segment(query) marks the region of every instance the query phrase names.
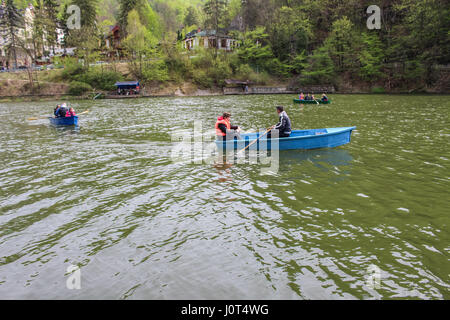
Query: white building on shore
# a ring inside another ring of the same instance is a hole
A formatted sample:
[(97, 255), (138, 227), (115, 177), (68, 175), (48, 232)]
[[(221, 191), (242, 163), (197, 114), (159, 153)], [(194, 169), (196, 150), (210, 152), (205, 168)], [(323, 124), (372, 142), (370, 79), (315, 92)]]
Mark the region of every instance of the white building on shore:
[[(35, 15), (35, 9), (31, 3), (27, 8), (21, 12), (23, 17), (24, 23), (23, 27), (19, 29), (17, 35), (22, 46), (15, 48), (15, 54), (17, 58), (17, 66), (14, 66), (15, 62), (13, 50), (9, 50), (10, 40), (4, 32), (0, 32), (0, 68), (5, 67), (12, 68), (25, 66), (30, 67), (37, 62), (32, 59), (37, 56), (44, 61), (55, 55), (62, 51), (62, 45), (64, 41), (64, 34), (62, 29), (58, 28), (56, 30), (57, 38), (56, 45), (50, 46), (47, 41), (46, 31), (44, 31), (42, 48), (44, 52), (37, 52), (33, 42), (33, 38)], [(0, 6), (0, 20), (5, 13), (5, 5), (3, 2)], [(43, 53), (48, 53), (49, 57), (43, 57)]]

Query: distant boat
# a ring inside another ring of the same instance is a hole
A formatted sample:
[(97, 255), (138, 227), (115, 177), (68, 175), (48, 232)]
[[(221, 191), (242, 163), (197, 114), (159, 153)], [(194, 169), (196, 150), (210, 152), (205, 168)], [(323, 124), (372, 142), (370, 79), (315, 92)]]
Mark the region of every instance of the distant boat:
[[(272, 150), (272, 145), (276, 139), (278, 147), (273, 149), (284, 150), (294, 150), (301, 149), (305, 150), (327, 148), (332, 148), (344, 145), (350, 143), (352, 131), (356, 129), (356, 127), (344, 127), (340, 128), (315, 129), (307, 130), (294, 130), (290, 136), (286, 138), (273, 139), (273, 140), (263, 137), (249, 149), (264, 150), (266, 146), (268, 150)], [(241, 140), (216, 141), (219, 150), (239, 150), (245, 148), (263, 134), (261, 133), (241, 134)]]
[(318, 100), (306, 100), (294, 99), (294, 103), (301, 104), (318, 104), (316, 103), (323, 104), (331, 104), (331, 100), (326, 101)]
[(77, 126), (78, 124), (78, 116), (74, 116), (72, 117), (59, 117), (57, 118), (53, 117), (49, 117), (50, 122), (52, 125), (59, 126)]

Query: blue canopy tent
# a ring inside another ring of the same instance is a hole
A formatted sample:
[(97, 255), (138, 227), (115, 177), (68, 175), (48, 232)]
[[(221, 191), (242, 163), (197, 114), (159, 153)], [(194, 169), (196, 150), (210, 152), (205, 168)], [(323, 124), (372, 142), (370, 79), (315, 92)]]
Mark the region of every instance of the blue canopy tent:
[(128, 90), (133, 89), (137, 89), (140, 87), (140, 83), (137, 81), (130, 81), (126, 82), (118, 82), (114, 85), (119, 89)]
[(130, 81), (126, 82), (118, 82), (114, 85), (117, 87), (117, 93), (120, 95), (136, 95), (140, 94), (140, 83), (137, 81)]

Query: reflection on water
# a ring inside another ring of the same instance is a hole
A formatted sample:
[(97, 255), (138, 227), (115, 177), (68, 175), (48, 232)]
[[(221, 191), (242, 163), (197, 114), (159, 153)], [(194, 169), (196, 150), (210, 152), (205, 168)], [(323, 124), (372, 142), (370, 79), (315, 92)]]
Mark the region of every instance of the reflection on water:
[[(115, 101), (75, 102), (76, 111), (91, 110), (77, 128), (54, 128), (45, 120), (28, 123), (16, 114), (18, 104), (0, 104), (0, 157), (0, 298), (169, 299), (251, 299), (436, 298), (450, 298), (449, 273), (448, 192), (450, 181), (448, 173), (448, 119), (449, 104), (446, 97), (366, 96), (333, 96), (333, 106), (292, 106), (292, 96), (265, 96), (151, 99)], [(278, 121), (272, 106), (285, 104), (295, 129), (357, 126), (351, 144), (334, 149), (299, 151), (281, 151), (272, 163), (235, 161), (234, 155), (216, 163), (173, 162), (171, 136), (174, 130), (194, 130), (194, 123), (185, 117), (187, 112), (213, 130), (215, 118), (225, 110), (231, 112), (236, 123), (249, 132), (272, 125)], [(66, 270), (72, 263), (81, 266), (82, 289), (74, 292), (66, 288)], [(381, 270), (381, 288), (367, 287), (368, 270), (374, 265)], [(41, 115), (52, 110), (48, 103), (27, 103), (27, 115)], [(278, 170), (262, 175), (262, 168), (272, 166)]]

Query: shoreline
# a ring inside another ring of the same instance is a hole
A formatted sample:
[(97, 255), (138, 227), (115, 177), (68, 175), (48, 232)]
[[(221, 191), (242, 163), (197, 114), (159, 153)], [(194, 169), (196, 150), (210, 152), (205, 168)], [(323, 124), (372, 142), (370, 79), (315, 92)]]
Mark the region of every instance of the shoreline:
[[(248, 96), (280, 95), (297, 95), (297, 92), (283, 92), (275, 93), (277, 92), (257, 93), (244, 93), (240, 94), (236, 93), (230, 93), (226, 94), (216, 90), (198, 90), (202, 92), (197, 92), (189, 94), (181, 94), (177, 93), (171, 94), (159, 94), (128, 96), (107, 96), (104, 98), (94, 100), (92, 97), (86, 96), (72, 96), (65, 94), (56, 94), (52, 95), (48, 94), (36, 94), (24, 95), (0, 96), (0, 103), (11, 102), (39, 102), (65, 100), (90, 100), (94, 101), (111, 100), (148, 99), (157, 98), (180, 98), (207, 97)], [(431, 96), (442, 95), (450, 95), (450, 93), (442, 92), (385, 92), (381, 93), (367, 92), (355, 92), (338, 91), (328, 94), (333, 95), (412, 95), (420, 96), (427, 95)]]

